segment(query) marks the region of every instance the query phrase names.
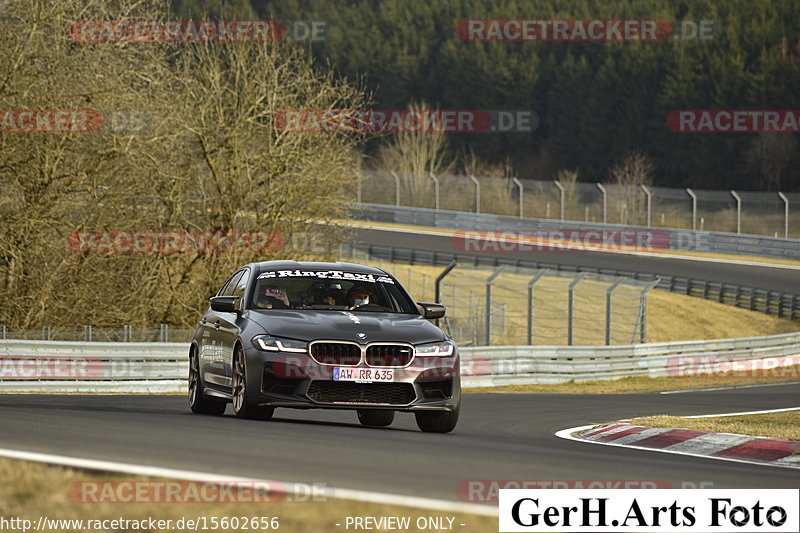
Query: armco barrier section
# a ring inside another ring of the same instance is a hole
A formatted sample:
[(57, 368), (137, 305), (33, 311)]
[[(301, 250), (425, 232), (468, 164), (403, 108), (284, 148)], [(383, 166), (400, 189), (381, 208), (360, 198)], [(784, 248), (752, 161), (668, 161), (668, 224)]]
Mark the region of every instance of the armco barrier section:
[[(362, 203), (351, 206), (351, 214), (355, 219), (387, 223), (406, 224), (464, 231), (525, 231), (548, 230), (573, 231), (618, 231), (623, 228), (634, 229), (644, 229), (641, 227), (551, 219), (522, 218), (510, 216), (419, 208)], [(669, 248), (679, 250), (683, 249), (733, 254), (741, 254), (777, 258), (800, 259), (800, 240), (741, 234), (684, 230), (658, 227), (649, 229), (669, 236)]]
[[(796, 371), (800, 362), (800, 332), (775, 336), (598, 347), (514, 346), (470, 347), (462, 348), (462, 382), (465, 387), (496, 386), (512, 384), (541, 384), (614, 379), (632, 376), (684, 376), (696, 373), (713, 375), (726, 369), (770, 377), (781, 372)], [(55, 393), (90, 392), (123, 393), (185, 393), (188, 373), (188, 345), (179, 343), (91, 343), (44, 341), (0, 340), (0, 392), (40, 392)]]

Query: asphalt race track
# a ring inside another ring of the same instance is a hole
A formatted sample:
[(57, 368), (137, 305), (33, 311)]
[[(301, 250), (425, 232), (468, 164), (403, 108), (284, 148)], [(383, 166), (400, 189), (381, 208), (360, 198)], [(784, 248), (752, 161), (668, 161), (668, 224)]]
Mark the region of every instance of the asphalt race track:
[(398, 414), (392, 427), (379, 429), (360, 427), (354, 412), (277, 410), (273, 421), (240, 420), (228, 413), (223, 417), (192, 415), (183, 396), (108, 395), (0, 395), (0, 418), (3, 422), (0, 447), (4, 448), (264, 479), (326, 484), (334, 487), (455, 500), (458, 481), (480, 479), (545, 480), (663, 480), (679, 489), (685, 483), (706, 483), (705, 488), (796, 488), (800, 473), (796, 470), (565, 441), (553, 435), (560, 429), (636, 416), (663, 413), (683, 415), (720, 413), (795, 406), (800, 395), (800, 383), (762, 387), (676, 394), (586, 395), (528, 394), (465, 394), (461, 420), (453, 434), (426, 434), (418, 431), (410, 414)]
[[(513, 260), (624, 270), (661, 275), (666, 275), (745, 286), (796, 295), (800, 295), (800, 270), (719, 262), (708, 262), (666, 257), (655, 257), (626, 254), (580, 251), (521, 251), (503, 252), (491, 251), (475, 253), (457, 251), (459, 254), (495, 257)], [(368, 245), (383, 246), (389, 245), (400, 248), (455, 253), (451, 236), (422, 234), (412, 231), (396, 231), (380, 229), (360, 229), (356, 231), (354, 242)]]

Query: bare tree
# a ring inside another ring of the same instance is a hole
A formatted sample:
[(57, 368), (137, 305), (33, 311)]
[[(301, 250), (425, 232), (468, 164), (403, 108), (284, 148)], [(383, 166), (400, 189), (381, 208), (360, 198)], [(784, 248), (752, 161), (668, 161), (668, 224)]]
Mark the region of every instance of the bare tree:
[(646, 215), (646, 204), (644, 194), (641, 187), (651, 185), (654, 168), (651, 162), (643, 153), (636, 151), (629, 154), (619, 163), (609, 169), (609, 176), (612, 183), (616, 185), (616, 194), (620, 207), (620, 220), (622, 224), (642, 224)]

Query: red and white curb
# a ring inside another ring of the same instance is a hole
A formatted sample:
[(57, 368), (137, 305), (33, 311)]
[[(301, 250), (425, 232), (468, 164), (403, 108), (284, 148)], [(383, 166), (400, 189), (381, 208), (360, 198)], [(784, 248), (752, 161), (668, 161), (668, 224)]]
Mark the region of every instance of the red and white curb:
[(566, 439), (616, 446), (620, 446), (687, 455), (789, 468), (800, 468), (800, 441), (783, 440), (734, 434), (682, 429), (645, 427), (622, 423), (616, 423), (599, 426), (586, 426), (559, 431), (556, 435)]

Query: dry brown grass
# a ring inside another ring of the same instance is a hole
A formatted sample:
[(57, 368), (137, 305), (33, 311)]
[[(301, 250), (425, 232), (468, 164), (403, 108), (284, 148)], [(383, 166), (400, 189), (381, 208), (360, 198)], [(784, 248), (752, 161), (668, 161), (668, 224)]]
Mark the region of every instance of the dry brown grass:
[(661, 415), (632, 419), (629, 423), (649, 427), (668, 428), (679, 428), (767, 437), (781, 439), (800, 440), (800, 410), (752, 415), (705, 418), (690, 418), (666, 415)]
[[(74, 496), (69, 492), (72, 484), (84, 481), (96, 482), (109, 481), (144, 481), (152, 478), (95, 473), (37, 463), (0, 458), (0, 478), (7, 482), (0, 484), (0, 516), (29, 519), (36, 523), (41, 515), (53, 519), (141, 519), (149, 517), (176, 520), (182, 517), (195, 519), (199, 516), (214, 517), (279, 517), (279, 530), (295, 533), (311, 533), (340, 532), (344, 530), (344, 521), (346, 516), (410, 516), (413, 524), (418, 516), (455, 516), (454, 529), (468, 533), (476, 533), (495, 530), (498, 520), (493, 517), (427, 510), (333, 499), (323, 502), (225, 503), (82, 503), (78, 493)], [(59, 531), (86, 531), (71, 529), (59, 529)], [(246, 531), (256, 531), (252, 527)]]

